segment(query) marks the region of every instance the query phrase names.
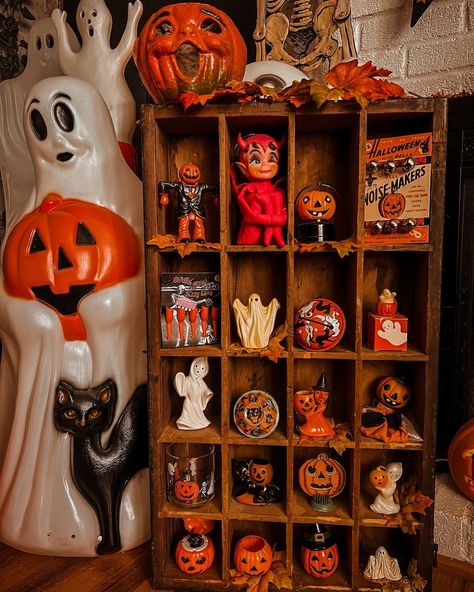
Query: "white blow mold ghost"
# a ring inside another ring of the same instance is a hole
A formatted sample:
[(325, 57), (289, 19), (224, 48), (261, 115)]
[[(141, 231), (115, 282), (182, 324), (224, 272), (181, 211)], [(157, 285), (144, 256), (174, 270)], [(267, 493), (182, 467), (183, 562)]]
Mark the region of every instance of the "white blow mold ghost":
[(82, 40), (82, 48), (77, 52), (69, 45), (66, 29), (66, 21), (67, 13), (57, 9), (53, 11), (52, 18), (58, 30), (60, 62), (64, 73), (87, 81), (98, 90), (106, 102), (111, 114), (118, 140), (131, 144), (136, 118), (136, 109), (134, 100), (124, 77), (125, 68), (132, 55), (134, 44), (136, 40), (138, 23), (143, 11), (143, 6), (140, 0), (128, 4), (128, 18), (126, 27), (120, 42), (113, 50), (110, 45), (110, 35), (112, 27), (112, 18), (104, 0), (81, 0), (77, 8), (76, 21)]
[[(0, 83), (0, 169), (3, 185), (5, 205), (0, 209), (6, 211), (7, 234), (12, 224), (17, 221), (18, 211), (24, 207), (26, 201), (30, 198), (34, 183), (34, 173), (32, 164), (26, 144), (23, 127), (23, 110), (25, 99), (32, 86), (42, 79), (62, 74), (59, 62), (58, 43), (56, 30), (51, 18), (44, 18), (34, 22), (30, 30), (28, 41), (27, 65), (21, 75), (14, 79), (4, 81)], [(72, 48), (79, 48), (79, 44), (71, 29), (68, 25), (65, 29), (65, 34)]]
[[(109, 111), (100, 94), (87, 82), (65, 76), (42, 80), (32, 88), (25, 102), (24, 121), (26, 138), (36, 174), (36, 185), (30, 199), (31, 206), (20, 213), (20, 218), (41, 204), (51, 192), (65, 199), (73, 198), (108, 208), (124, 219), (135, 231), (140, 251), (140, 272), (125, 280), (87, 295), (77, 305), (86, 329), (85, 340), (66, 341), (56, 311), (37, 300), (27, 300), (9, 295), (5, 290), (4, 282), (0, 282), (0, 332), (4, 349), (0, 367), (0, 540), (13, 547), (36, 553), (67, 556), (94, 556), (100, 531), (96, 515), (75, 485), (71, 473), (71, 437), (56, 430), (53, 419), (54, 396), (59, 380), (66, 380), (81, 389), (96, 385), (111, 377), (117, 385), (118, 395), (114, 424), (137, 386), (146, 382), (146, 357), (143, 252), (142, 184), (122, 158)], [(120, 510), (120, 531), (122, 551), (137, 546), (149, 538), (149, 501), (147, 470), (137, 473), (125, 488)]]

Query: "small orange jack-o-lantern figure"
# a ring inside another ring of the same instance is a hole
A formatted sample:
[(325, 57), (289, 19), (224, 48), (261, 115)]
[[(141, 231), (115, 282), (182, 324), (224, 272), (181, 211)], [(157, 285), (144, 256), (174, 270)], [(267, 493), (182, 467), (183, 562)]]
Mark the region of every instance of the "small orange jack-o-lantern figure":
[(294, 408), (297, 414), (306, 415), (310, 413), (313, 413), (317, 405), (315, 399), (313, 390), (302, 390), (296, 392), (294, 398)]
[(268, 460), (260, 459), (253, 459), (249, 465), (249, 477), (252, 482), (256, 485), (260, 487), (266, 486), (272, 481), (273, 475), (273, 468), (271, 464)]
[(389, 219), (393, 219), (398, 218), (402, 215), (405, 210), (406, 204), (406, 200), (403, 194), (399, 193), (394, 193), (384, 196), (379, 202), (378, 207), (380, 215), (384, 218)]
[(182, 502), (187, 503), (191, 503), (196, 500), (199, 496), (200, 492), (200, 488), (198, 484), (194, 481), (188, 480), (177, 480), (174, 484), (174, 493), (177, 499)]
[(338, 548), (330, 530), (326, 525), (315, 524), (304, 534), (304, 542), (301, 548), (301, 559), (304, 570), (313, 577), (318, 578), (328, 578), (334, 574), (339, 564), (339, 557)]
[(189, 185), (194, 185), (198, 183), (201, 175), (200, 170), (197, 166), (190, 162), (181, 167), (178, 172), (179, 180)]
[(54, 310), (60, 318), (65, 340), (86, 340), (86, 329), (78, 311), (81, 300), (90, 294), (129, 278), (137, 274), (141, 264), (139, 240), (131, 226), (122, 218), (107, 208), (75, 199), (65, 199), (55, 194), (49, 194), (38, 208), (25, 216), (13, 229), (6, 242), (3, 260), (6, 291), (12, 296), (29, 300), (39, 300)]
[(315, 458), (307, 461), (299, 468), (299, 483), (304, 493), (310, 496), (317, 494), (329, 497), (329, 498), (337, 496), (344, 488), (346, 480), (346, 475), (345, 470), (339, 462), (328, 457), (326, 453), (321, 453)]
[(191, 2), (168, 5), (155, 12), (146, 23), (135, 45), (134, 58), (143, 82), (155, 102), (162, 103), (175, 100), (182, 92), (191, 91), (201, 94), (206, 94), (232, 80), (242, 80), (245, 68), (247, 55), (245, 43), (235, 24), (224, 12), (210, 5)]
[(389, 476), (386, 468), (382, 466), (378, 466), (376, 469), (372, 470), (369, 476), (369, 480), (373, 487), (379, 490), (385, 488), (388, 484), (389, 480)]
[(301, 191), (298, 196), (296, 202), (296, 214), (300, 222), (315, 221), (326, 222), (333, 218), (336, 212), (336, 199), (337, 195), (335, 189), (329, 185), (318, 183), (319, 184), (309, 186)]
[(465, 423), (455, 435), (450, 445), (448, 453), (449, 468), (452, 476), (456, 484), (462, 493), (471, 500), (474, 501), (474, 418)]
[(388, 376), (389, 377), (384, 377), (379, 380), (376, 387), (376, 394), (379, 401), (386, 407), (394, 411), (399, 410), (407, 406), (411, 398), (411, 389), (399, 378)]
[(212, 540), (208, 537), (202, 534), (193, 533), (182, 538), (177, 544), (175, 552), (175, 560), (179, 569), (184, 572), (191, 575), (204, 572), (210, 568), (213, 562), (215, 555), (215, 549)]
[(255, 535), (249, 535), (240, 539), (237, 543), (234, 552), (234, 562), (236, 570), (243, 575), (252, 576), (260, 576), (268, 572), (271, 567), (273, 554), (269, 543), (262, 537)]

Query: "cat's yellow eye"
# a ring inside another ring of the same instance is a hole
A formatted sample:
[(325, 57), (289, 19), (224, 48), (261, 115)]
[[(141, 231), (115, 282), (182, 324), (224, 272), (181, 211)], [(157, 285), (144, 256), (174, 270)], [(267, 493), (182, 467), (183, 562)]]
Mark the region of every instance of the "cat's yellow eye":
[(69, 409), (65, 411), (64, 414), (67, 418), (75, 418), (77, 414), (75, 410), (71, 409)]

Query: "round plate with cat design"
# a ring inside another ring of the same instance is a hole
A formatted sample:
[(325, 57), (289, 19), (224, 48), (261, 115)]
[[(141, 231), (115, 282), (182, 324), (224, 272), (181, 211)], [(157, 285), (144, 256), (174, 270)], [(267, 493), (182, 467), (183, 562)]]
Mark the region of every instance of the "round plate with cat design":
[(268, 436), (274, 431), (278, 424), (279, 418), (279, 409), (275, 400), (268, 392), (260, 390), (251, 390), (241, 395), (234, 405), (233, 416), (236, 427), (242, 434), (250, 438), (263, 438)]

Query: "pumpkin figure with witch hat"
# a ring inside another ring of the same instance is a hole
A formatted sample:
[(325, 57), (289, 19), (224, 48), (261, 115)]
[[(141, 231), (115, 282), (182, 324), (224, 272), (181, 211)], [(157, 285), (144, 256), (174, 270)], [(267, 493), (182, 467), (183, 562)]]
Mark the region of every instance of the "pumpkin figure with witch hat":
[(296, 430), (303, 436), (314, 438), (329, 438), (333, 437), (335, 433), (329, 421), (323, 414), (326, 409), (329, 396), (329, 390), (327, 387), (327, 377), (324, 371), (320, 376), (317, 385), (310, 390), (297, 391), (294, 396), (294, 405), (296, 420)]
[(325, 525), (316, 523), (307, 530), (304, 535), (304, 541), (301, 547), (301, 561), (304, 569), (307, 573), (316, 578), (328, 578), (334, 574), (339, 564), (339, 557), (338, 548), (330, 529)]

